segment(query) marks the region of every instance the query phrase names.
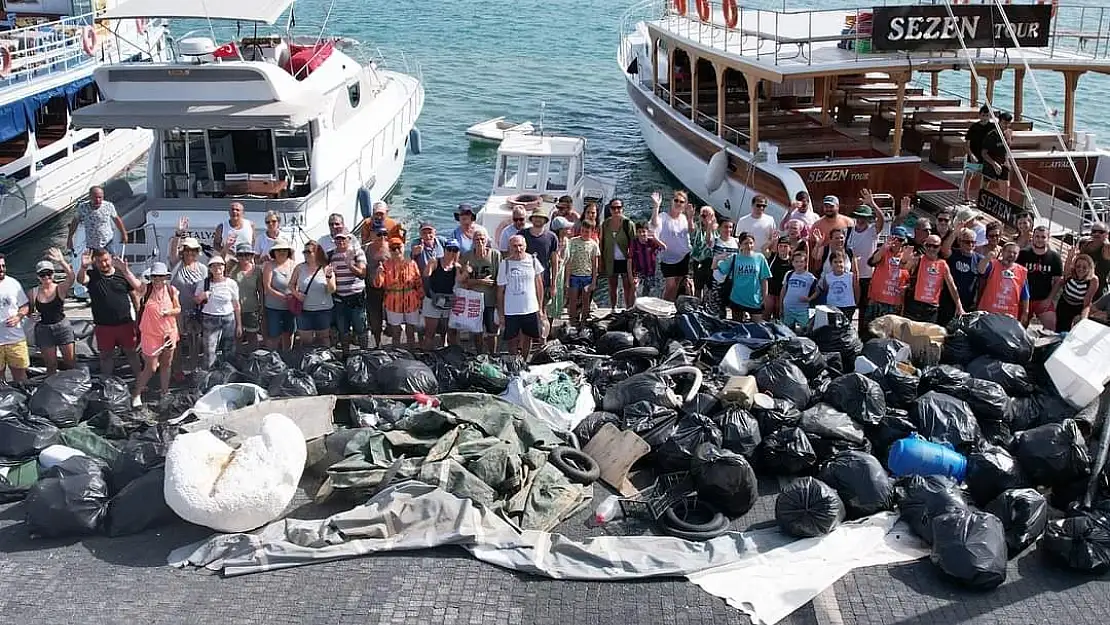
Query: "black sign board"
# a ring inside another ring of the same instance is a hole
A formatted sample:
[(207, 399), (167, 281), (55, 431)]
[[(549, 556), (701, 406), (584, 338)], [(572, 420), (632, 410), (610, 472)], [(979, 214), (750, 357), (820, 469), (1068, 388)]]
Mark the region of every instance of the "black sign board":
[[(959, 33), (963, 33), (963, 44), (969, 48), (1009, 48), (1015, 46), (1005, 23), (996, 5), (951, 5), (952, 17), (943, 5), (880, 7), (873, 9), (872, 50), (960, 50)], [(1051, 4), (1036, 5), (1005, 5), (1004, 10), (1021, 47), (1047, 47), (1051, 18)]]
[(978, 209), (997, 218), (1005, 224), (1012, 226), (1016, 226), (1016, 221), (1018, 216), (1026, 212), (1023, 207), (1008, 200), (985, 189), (981, 189), (979, 193), (977, 205)]

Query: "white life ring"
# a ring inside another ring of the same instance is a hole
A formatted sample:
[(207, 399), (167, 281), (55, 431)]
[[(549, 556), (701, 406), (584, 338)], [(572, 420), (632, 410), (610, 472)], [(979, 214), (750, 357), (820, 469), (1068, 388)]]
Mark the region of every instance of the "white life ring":
[(88, 56), (94, 56), (98, 41), (98, 37), (96, 32), (92, 26), (87, 26), (82, 30), (81, 41), (82, 49)]
[(135, 23), (136, 29), (139, 34), (144, 34), (147, 29), (147, 20), (144, 18), (136, 18)]
[(10, 75), (12, 67), (12, 56), (10, 50), (6, 47), (0, 47), (0, 78), (5, 78)]

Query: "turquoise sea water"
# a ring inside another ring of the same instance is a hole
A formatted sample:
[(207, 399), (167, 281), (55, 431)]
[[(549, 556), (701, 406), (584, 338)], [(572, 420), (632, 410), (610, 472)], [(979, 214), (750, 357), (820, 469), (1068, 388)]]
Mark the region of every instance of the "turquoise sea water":
[[(482, 3), (471, 0), (442, 0), (438, 2), (341, 0), (300, 0), (295, 8), (299, 33), (319, 32), (325, 13), (332, 7), (325, 34), (351, 37), (363, 42), (366, 50), (380, 49), (395, 69), (401, 67), (400, 54), (422, 66), (427, 102), (418, 123), (422, 134), (423, 154), (410, 156), (400, 183), (391, 200), (397, 214), (411, 221), (427, 218), (446, 228), (452, 223), (452, 212), (459, 202), (482, 203), (492, 182), (495, 148), (471, 148), (462, 132), (473, 123), (499, 115), (539, 123), (541, 104), (545, 102), (544, 129), (587, 137), (587, 171), (617, 178), (619, 195), (628, 199), (627, 206), (646, 210), (651, 190), (669, 188), (677, 184), (654, 160), (642, 141), (625, 92), (624, 81), (615, 60), (620, 19), (630, 0), (504, 0)], [(1105, 102), (1106, 79), (1088, 74), (1079, 83), (1077, 127), (1103, 133), (1110, 146), (1110, 129)], [(64, 241), (65, 216), (5, 250), (13, 275), (27, 277), (44, 248)], [(1050, 107), (1062, 108), (1062, 80), (1053, 74), (1038, 76)], [(1035, 94), (1027, 81), (1024, 104), (1027, 116), (1043, 117)], [(966, 73), (942, 83), (945, 88), (967, 93)], [(996, 103), (1009, 109), (1009, 89), (1004, 83), (996, 89)], [(174, 24), (175, 33), (207, 27), (204, 23)], [(793, 9), (819, 2), (788, 2)]]

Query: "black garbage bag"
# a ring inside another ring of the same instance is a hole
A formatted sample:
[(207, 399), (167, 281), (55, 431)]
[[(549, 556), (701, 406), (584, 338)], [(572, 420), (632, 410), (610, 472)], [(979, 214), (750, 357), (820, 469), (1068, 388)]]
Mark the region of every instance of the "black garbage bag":
[(1043, 533), (1047, 523), (1048, 505), (1043, 495), (1031, 488), (1006, 490), (986, 506), (985, 510), (999, 518), (1004, 526), (1009, 559), (1015, 557), (1035, 542)]
[(31, 414), (48, 419), (60, 428), (76, 426), (83, 416), (92, 386), (92, 382), (88, 372), (82, 368), (58, 372), (47, 378), (35, 391), (29, 400), (28, 407)]
[(981, 353), (972, 343), (971, 340), (963, 330), (958, 330), (952, 331), (951, 326), (946, 337), (941, 355), (941, 363), (945, 364), (962, 365), (968, 363)]
[(174, 522), (179, 518), (165, 502), (164, 493), (164, 469), (160, 467), (152, 470), (129, 483), (109, 501), (104, 526), (107, 535), (113, 537), (136, 534), (151, 528), (163, 526)]
[(863, 349), (863, 344), (857, 332), (856, 325), (837, 310), (828, 314), (829, 323), (819, 328), (813, 328), (816, 317), (810, 321), (808, 335), (818, 346), (821, 352), (831, 352), (840, 354), (842, 363), (850, 368)]
[(722, 407), (716, 395), (704, 391), (708, 385), (708, 375), (703, 380), (703, 392), (699, 392), (689, 401), (685, 402), (681, 408), (682, 414), (701, 414), (712, 417), (721, 411)]
[(755, 417), (747, 411), (738, 407), (732, 407), (712, 418), (718, 426), (722, 435), (722, 441), (721, 446), (728, 451), (751, 458), (757, 449), (761, 441), (760, 429), (759, 424)]
[(792, 427), (797, 425), (801, 419), (802, 414), (790, 399), (771, 398), (769, 403), (763, 404), (764, 399), (754, 402), (751, 408), (752, 415), (756, 417), (760, 428), (761, 436), (765, 437), (776, 431), (785, 427)]
[(865, 452), (849, 450), (840, 452), (819, 469), (818, 477), (837, 491), (844, 503), (849, 518), (858, 518), (893, 508), (893, 483), (882, 466), (876, 458)]
[(861, 355), (873, 364), (877, 369), (882, 370), (893, 366), (897, 363), (910, 363), (911, 348), (908, 344), (897, 339), (887, 338), (873, 338), (864, 343)]
[(1031, 361), (1033, 350), (1033, 341), (1019, 321), (1007, 315), (981, 312), (973, 312), (960, 318), (957, 322), (977, 349), (1004, 362), (1024, 365)]
[(100, 461), (84, 456), (72, 457), (45, 471), (38, 482), (31, 487), (24, 502), (27, 527), (31, 534), (44, 537), (58, 537), (96, 534), (107, 511), (109, 494), (104, 465)]
[(670, 385), (666, 377), (654, 372), (644, 372), (632, 376), (609, 387), (605, 392), (603, 404), (603, 409), (610, 412), (619, 413), (625, 407), (639, 401), (647, 401), (655, 405), (666, 408), (675, 409), (679, 408), (681, 400), (670, 390)]
[(119, 453), (110, 468), (109, 479), (110, 493), (117, 493), (131, 482), (141, 477), (153, 469), (164, 465), (166, 453), (177, 432), (176, 426), (168, 425), (160, 425), (145, 429), (119, 445)]
[(302, 371), (310, 373), (318, 366), (325, 363), (337, 363), (339, 360), (334, 352), (330, 348), (324, 347), (315, 347), (302, 354), (299, 360), (298, 368)]
[(28, 414), (27, 404), (29, 399), (27, 394), (0, 381), (0, 417), (13, 416), (22, 416)]
[(925, 368), (921, 373), (918, 390), (919, 395), (932, 391), (936, 391), (957, 397), (963, 396), (966, 392), (967, 384), (972, 378), (970, 374), (952, 365), (939, 365)]
[(59, 432), (58, 428), (47, 419), (29, 415), (19, 416), (11, 414), (0, 417), (0, 458), (6, 458), (15, 460), (33, 457), (45, 448), (58, 442)]
[(351, 427), (357, 428), (364, 427), (372, 427), (382, 430), (391, 430), (395, 424), (405, 416), (406, 407), (403, 403), (390, 399), (371, 397), (352, 397), (350, 401), (348, 412)]
[(257, 349), (246, 355), (242, 362), (242, 373), (246, 380), (263, 388), (269, 388), (272, 380), (289, 368), (278, 352), (266, 349)]
[(574, 433), (578, 441), (580, 446), (584, 447), (601, 429), (607, 422), (620, 429), (623, 424), (621, 417), (613, 413), (601, 411), (597, 411), (589, 414), (574, 428)]
[(711, 419), (702, 415), (695, 414), (680, 418), (672, 435), (660, 447), (654, 454), (656, 464), (665, 472), (690, 470), (696, 448), (703, 443), (709, 443), (719, 448), (722, 441), (721, 431)]
[(788, 535), (800, 538), (806, 538), (827, 535), (837, 528), (843, 521), (846, 515), (845, 507), (835, 489), (814, 477), (802, 477), (783, 488), (776, 499), (775, 510), (775, 520), (780, 529)]
[(809, 437), (818, 459), (824, 461), (845, 450), (855, 450), (870, 451), (870, 444), (862, 427), (851, 419), (848, 415), (825, 404), (818, 404), (803, 412), (799, 425)]
[(901, 478), (895, 482), (895, 499), (902, 517), (916, 534), (929, 544), (933, 543), (932, 523), (934, 518), (947, 513), (970, 510), (957, 483), (946, 476), (925, 476), (913, 475)]
[(313, 378), (310, 374), (297, 369), (288, 369), (273, 378), (268, 389), (269, 395), (274, 398), (287, 397), (305, 397), (316, 396), (318, 392)]
[(763, 362), (771, 362), (781, 358), (789, 361), (796, 365), (807, 378), (815, 376), (824, 371), (827, 365), (826, 360), (815, 342), (807, 337), (795, 337), (787, 339), (779, 340), (752, 351), (751, 359)]
[(740, 518), (749, 511), (758, 497), (758, 482), (754, 471), (745, 457), (717, 447), (711, 443), (702, 443), (696, 448), (691, 470), (693, 481), (698, 493), (699, 498), (703, 498), (730, 518)]
[(217, 386), (227, 384), (245, 382), (249, 380), (231, 363), (224, 361), (211, 370), (197, 372), (195, 379), (195, 388), (202, 394), (206, 393)]
[(345, 391), (347, 374), (345, 366), (341, 363), (332, 361), (317, 364), (311, 371), (311, 380), (320, 394), (341, 394)]
[(1074, 418), (1078, 411), (1058, 395), (1054, 390), (1047, 388), (1036, 388), (1029, 397), (1015, 397), (1009, 402), (1007, 420), (1011, 423), (1011, 427), (1015, 432), (1029, 429), (1042, 425), (1061, 422), (1066, 419)]
[(1017, 364), (1006, 363), (989, 356), (984, 355), (973, 360), (967, 364), (967, 372), (974, 378), (999, 383), (1010, 396), (1025, 396), (1031, 394), (1034, 387), (1024, 366)]
[(988, 380), (974, 378), (968, 381), (964, 392), (961, 398), (965, 400), (982, 426), (984, 421), (1003, 422), (1009, 422), (1007, 416), (1009, 408), (1010, 398), (1000, 383)]
[(1048, 424), (1016, 433), (1013, 446), (1014, 456), (1033, 485), (1040, 486), (1050, 486), (1067, 483), (1090, 475), (1090, 462), (1086, 442), (1074, 420), (1068, 419), (1061, 424)]
[(345, 364), (348, 383), (352, 391), (357, 394), (368, 394), (377, 392), (377, 383), (376, 379), (379, 368), (384, 364), (392, 361), (399, 357), (396, 353), (390, 350), (376, 349), (353, 354), (348, 357)]
[(108, 412), (117, 416), (127, 415), (131, 410), (131, 392), (125, 381), (118, 377), (113, 376), (102, 380), (98, 379), (92, 381), (92, 388), (84, 413), (84, 420), (88, 420), (103, 412)]
[(1110, 516), (1105, 511), (1097, 509), (1090, 511), (1080, 511), (1064, 519), (1056, 519), (1047, 523), (1041, 545), (1050, 558), (1068, 569), (1089, 573), (1101, 573), (1110, 568)]
[(453, 392), (465, 390), (467, 366), (474, 360), (460, 346), (454, 345), (428, 352), (419, 352), (413, 355), (413, 360), (418, 360), (424, 364), (431, 370), (433, 378), (438, 382), (438, 392)]
[(755, 377), (758, 389), (762, 392), (776, 398), (789, 399), (799, 408), (804, 408), (810, 405), (811, 391), (807, 379), (798, 367), (791, 362), (781, 359), (766, 364), (755, 372)]
[(673, 409), (660, 406), (645, 400), (636, 402), (626, 407), (623, 412), (624, 429), (632, 431), (649, 444), (652, 451), (658, 450), (674, 433), (678, 424), (678, 413)]
[(866, 429), (867, 437), (871, 443), (872, 453), (884, 463), (888, 457), (890, 448), (894, 443), (909, 436), (917, 431), (917, 427), (909, 417), (905, 410), (891, 409), (882, 418), (878, 425)]
[(978, 506), (984, 506), (1007, 490), (1018, 489), (1029, 486), (1028, 480), (1013, 456), (1003, 447), (988, 445), (969, 454), (965, 481), (969, 495)]
[(595, 346), (598, 353), (605, 355), (611, 355), (617, 352), (625, 349), (629, 349), (636, 346), (636, 340), (632, 333), (612, 330), (610, 330), (597, 339)]
[(440, 392), (437, 379), (429, 366), (417, 360), (405, 359), (398, 359), (383, 365), (378, 369), (374, 383), (379, 394), (391, 394), (404, 395), (418, 393), (434, 394)]
[(896, 364), (872, 373), (871, 377), (878, 382), (884, 393), (885, 402), (888, 407), (909, 408), (919, 394), (920, 378), (916, 372), (904, 369), (905, 365), (900, 366)]
[(812, 470), (817, 462), (817, 456), (807, 435), (799, 427), (784, 427), (764, 437), (759, 450), (759, 464), (761, 471), (773, 475), (797, 475)]
[(968, 588), (984, 590), (996, 587), (1005, 581), (1007, 572), (1007, 552), (1005, 530), (1001, 521), (994, 514), (965, 510), (952, 512), (934, 518), (932, 527), (933, 537), (931, 560), (941, 571)]
[(887, 407), (882, 387), (876, 382), (858, 373), (850, 373), (835, 379), (824, 392), (823, 401), (831, 406), (848, 414), (853, 420), (862, 425), (877, 425), (886, 412)]
[(934, 442), (951, 444), (956, 450), (966, 454), (976, 446), (980, 439), (980, 429), (969, 405), (956, 397), (935, 391), (929, 391), (915, 402), (912, 418), (919, 427), (919, 433), (924, 437)]

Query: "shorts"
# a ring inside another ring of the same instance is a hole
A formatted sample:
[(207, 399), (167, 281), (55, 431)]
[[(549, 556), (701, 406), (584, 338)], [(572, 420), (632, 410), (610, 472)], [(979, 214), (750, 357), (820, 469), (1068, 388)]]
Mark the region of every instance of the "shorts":
[(740, 317), (742, 313), (747, 313), (750, 315), (762, 315), (764, 311), (762, 308), (754, 308), (736, 304), (730, 301), (728, 305), (734, 316), (735, 317)]
[(362, 306), (351, 306), (346, 303), (340, 298), (335, 298), (332, 311), (333, 319), (333, 325), (341, 335), (350, 332), (356, 335), (361, 335), (366, 333), (368, 329), (367, 312), (365, 306), (365, 297)]
[(242, 325), (244, 334), (258, 334), (261, 330), (261, 312), (257, 310), (252, 311), (242, 311), (241, 314)]
[(1009, 177), (1009, 168), (1003, 165), (1001, 173), (996, 173), (995, 169), (988, 165), (984, 164), (982, 171), (983, 177), (989, 180), (994, 180), (1007, 181)]
[(412, 327), (421, 327), (423, 324), (423, 319), (420, 310), (404, 313), (387, 310), (385, 312), (387, 325), (398, 327), (402, 325), (406, 325)]
[[(284, 334), (292, 334), (297, 329), (296, 322), (296, 316), (291, 312), (287, 310), (280, 310), (267, 307), (265, 311), (267, 323), (266, 326), (266, 336), (269, 338), (277, 338)], [(246, 324), (246, 320), (244, 316), (244, 325)]]
[(68, 321), (64, 320), (57, 323), (51, 324), (47, 324), (39, 323), (35, 325), (34, 332), (34, 336), (36, 345), (40, 350), (45, 349), (52, 349), (61, 346), (75, 343), (75, 335), (71, 326)]
[(654, 275), (640, 276), (637, 277), (638, 282), (637, 295), (643, 297), (649, 297), (655, 294), (661, 293), (661, 282), (658, 276)]
[(661, 272), (664, 279), (679, 278), (685, 277), (689, 271), (690, 256), (687, 253), (678, 263), (660, 263)]
[(788, 327), (797, 326), (804, 326), (808, 325), (810, 318), (810, 308), (793, 308), (783, 310), (782, 315), (782, 323)]
[(627, 274), (628, 268), (628, 263), (627, 259), (623, 259), (619, 260), (615, 259), (613, 261), (613, 276), (619, 276)]
[(575, 276), (573, 275), (569, 277), (569, 288), (581, 290), (590, 286), (593, 282), (592, 276)]
[(929, 323), (937, 323), (939, 311), (939, 305), (934, 305), (910, 299), (907, 299), (903, 316), (914, 321)]
[(1031, 300), (1029, 306), (1030, 315), (1038, 317), (1043, 314), (1055, 311), (1054, 303), (1052, 299), (1046, 298), (1047, 299), (1035, 300)]
[(483, 309), (483, 324), (484, 334), (493, 336), (497, 334), (498, 330), (498, 317), (496, 307), (490, 306)]
[(984, 171), (983, 163), (979, 162), (974, 162), (969, 160), (965, 160), (964, 167), (964, 171), (980, 174)]
[(539, 313), (529, 313), (531, 314), (513, 315), (507, 315), (505, 318), (505, 327), (502, 334), (503, 340), (512, 340), (522, 333), (526, 336), (533, 339), (540, 339), (542, 332)]
[(27, 369), (30, 365), (29, 352), (26, 340), (22, 340), (13, 344), (0, 345), (0, 368), (7, 367), (14, 369)]
[(327, 309), (315, 311), (303, 310), (301, 314), (297, 316), (296, 323), (298, 331), (316, 332), (325, 331), (331, 329), (332, 309)]
[(712, 279), (713, 269), (713, 263), (712, 259), (707, 259), (698, 261), (691, 261), (694, 285), (695, 290), (699, 291), (703, 289), (709, 284)]
[[(162, 348), (168, 337), (162, 336), (142, 334), (140, 348), (143, 355), (148, 358), (153, 358), (156, 351), (160, 354), (165, 352)], [(177, 342), (175, 339), (172, 344), (175, 348)]]
[(98, 349), (102, 353), (111, 353), (117, 346), (124, 350), (132, 350), (137, 347), (136, 326), (133, 321), (124, 324), (108, 326), (99, 325), (95, 326), (94, 333)]
[(439, 319), (445, 319), (449, 318), (451, 311), (451, 305), (444, 309), (436, 307), (432, 297), (424, 296), (421, 313), (424, 318)]

